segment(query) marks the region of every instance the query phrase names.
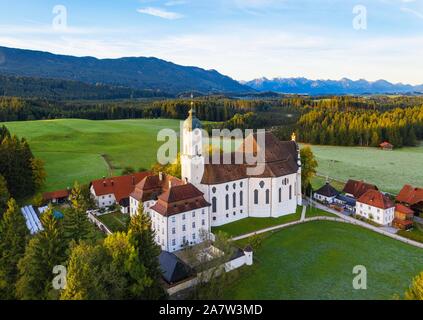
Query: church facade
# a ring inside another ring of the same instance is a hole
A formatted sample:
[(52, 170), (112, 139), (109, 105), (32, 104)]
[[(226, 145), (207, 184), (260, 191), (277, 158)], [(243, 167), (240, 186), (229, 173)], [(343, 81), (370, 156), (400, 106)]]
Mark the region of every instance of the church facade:
[[(140, 181), (129, 196), (130, 214), (135, 215), (141, 202), (144, 210), (151, 218), (152, 227), (155, 232), (155, 240), (164, 251), (174, 252), (203, 241), (211, 231), (211, 227), (219, 226), (249, 217), (278, 217), (295, 213), (298, 205), (302, 205), (301, 184), (301, 165), (298, 146), (295, 141), (281, 142), (269, 132), (264, 135), (264, 143), (260, 144), (257, 135), (252, 134), (245, 138), (237, 152), (218, 156), (226, 157), (232, 161), (222, 162), (206, 161), (204, 150), (209, 145), (203, 142), (201, 123), (195, 116), (195, 112), (191, 109), (188, 119), (184, 123), (182, 133), (181, 170), (182, 180), (162, 173), (157, 175), (149, 174)], [(261, 161), (253, 165), (248, 161), (238, 159), (246, 159), (246, 145), (253, 145), (253, 154), (260, 152), (264, 155)], [(250, 169), (257, 166), (261, 168), (258, 175), (250, 175)]]
[[(181, 159), (182, 179), (192, 184), (202, 192), (206, 201), (210, 204), (209, 210), (210, 226), (219, 226), (248, 217), (278, 217), (295, 213), (298, 205), (302, 205), (301, 180), (301, 165), (299, 147), (295, 141), (280, 141), (272, 133), (264, 133), (264, 143), (260, 144), (257, 135), (253, 134), (246, 137), (238, 150), (227, 157), (232, 159), (231, 164), (215, 163), (211, 159), (207, 162), (204, 150), (201, 123), (195, 116), (192, 108), (188, 118), (184, 123), (183, 130)], [(254, 146), (253, 153), (263, 152), (265, 158), (257, 163), (262, 169), (259, 175), (249, 175), (249, 170), (252, 166), (245, 162), (247, 146)], [(244, 159), (242, 163), (236, 162), (237, 155)]]

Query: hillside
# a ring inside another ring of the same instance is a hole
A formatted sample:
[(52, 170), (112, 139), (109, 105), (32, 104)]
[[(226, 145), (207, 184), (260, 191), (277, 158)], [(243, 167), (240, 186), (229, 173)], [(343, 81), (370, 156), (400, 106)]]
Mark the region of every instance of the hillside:
[(272, 79), (262, 78), (243, 83), (261, 92), (271, 91), (280, 93), (317, 95), (322, 94), (381, 94), (414, 93), (418, 92), (423, 93), (423, 85), (415, 86), (404, 84), (394, 84), (384, 80), (380, 80), (372, 82), (361, 79), (356, 81), (345, 78), (338, 81), (334, 80), (311, 80), (304, 78), (276, 78)]
[(59, 79), (80, 81), (91, 84), (106, 84), (116, 86), (122, 86), (137, 89), (160, 91), (173, 94), (191, 90), (207, 93), (231, 92), (233, 93), (250, 92), (255, 90), (240, 84), (236, 81), (213, 70), (206, 70), (196, 67), (181, 66), (176, 64), (155, 58), (139, 57), (132, 57), (116, 59), (99, 59), (92, 57), (78, 57), (53, 54), (46, 52), (0, 47), (0, 74), (29, 77)]
[(90, 84), (78, 81), (42, 78), (38, 78), (14, 76), (8, 76), (0, 75), (0, 96), (31, 98), (38, 97), (46, 99), (60, 99), (69, 100), (78, 99), (95, 100), (120, 99), (147, 98), (162, 96), (166, 96), (163, 92), (151, 90), (132, 89), (125, 87), (120, 87), (102, 84)]

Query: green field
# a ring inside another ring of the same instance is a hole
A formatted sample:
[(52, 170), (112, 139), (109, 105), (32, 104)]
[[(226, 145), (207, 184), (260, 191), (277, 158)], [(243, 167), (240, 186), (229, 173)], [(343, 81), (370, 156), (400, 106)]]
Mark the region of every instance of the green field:
[[(392, 299), (395, 294), (402, 296), (409, 285), (413, 277), (423, 270), (423, 249), (416, 248), (356, 226), (340, 223), (318, 221), (295, 226), (273, 233), (269, 233), (262, 245), (254, 254), (254, 265), (250, 267), (244, 267), (236, 283), (232, 284), (227, 292), (226, 298), (231, 299)], [(353, 277), (352, 270), (355, 265), (364, 265), (367, 269), (367, 290), (354, 290), (352, 286)]]
[(157, 132), (164, 128), (171, 128), (179, 131), (179, 120), (130, 120), (96, 121), (73, 119), (60, 119), (56, 120), (17, 122), (0, 123), (0, 125), (5, 124), (13, 134), (27, 138), (35, 155), (45, 161), (48, 175), (45, 190), (53, 190), (73, 185), (74, 180), (85, 183), (103, 176), (119, 175), (125, 166), (132, 166), (136, 169), (141, 167), (149, 169), (152, 164), (156, 162), (156, 151), (162, 142), (157, 142)]
[[(318, 170), (319, 174), (344, 181), (351, 179), (364, 180), (377, 185), (383, 191), (394, 193), (398, 193), (404, 184), (410, 184), (416, 186), (423, 186), (423, 144), (418, 147), (409, 147), (393, 150), (395, 151), (385, 151), (375, 148), (351, 147), (319, 146), (312, 146), (312, 149), (316, 156), (319, 165)], [(320, 179), (320, 183), (325, 179)]]

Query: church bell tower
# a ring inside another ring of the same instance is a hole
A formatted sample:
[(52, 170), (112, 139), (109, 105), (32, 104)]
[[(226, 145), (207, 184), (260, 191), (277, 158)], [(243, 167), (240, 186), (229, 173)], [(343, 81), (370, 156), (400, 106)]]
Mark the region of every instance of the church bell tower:
[[(192, 100), (188, 118), (184, 121), (183, 128), (182, 140), (181, 144), (182, 148), (181, 157), (181, 167), (182, 179), (196, 186), (200, 186), (204, 171), (204, 164), (203, 147), (202, 126), (200, 120), (195, 116), (194, 103)], [(190, 98), (193, 98), (192, 94)]]

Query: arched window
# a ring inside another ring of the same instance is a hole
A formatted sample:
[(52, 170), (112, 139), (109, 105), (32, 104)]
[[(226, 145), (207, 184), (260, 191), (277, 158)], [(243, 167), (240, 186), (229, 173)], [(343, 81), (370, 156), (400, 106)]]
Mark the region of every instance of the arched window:
[(236, 193), (234, 192), (232, 197), (233, 203), (233, 208), (237, 207), (236, 206)]
[(217, 201), (216, 197), (213, 197), (212, 200), (212, 211), (214, 214), (217, 210)]
[(225, 197), (226, 206), (226, 210), (229, 210), (229, 197), (228, 193)]
[(254, 204), (258, 204), (258, 190), (254, 190)]
[(278, 194), (279, 198), (279, 202), (282, 202), (282, 188), (279, 188)]
[(240, 206), (243, 206), (243, 191), (240, 191)]
[(270, 202), (270, 192), (268, 188), (265, 193), (266, 195), (266, 204), (269, 204)]
[(292, 185), (290, 185), (289, 188), (289, 198), (291, 201), (292, 197)]

